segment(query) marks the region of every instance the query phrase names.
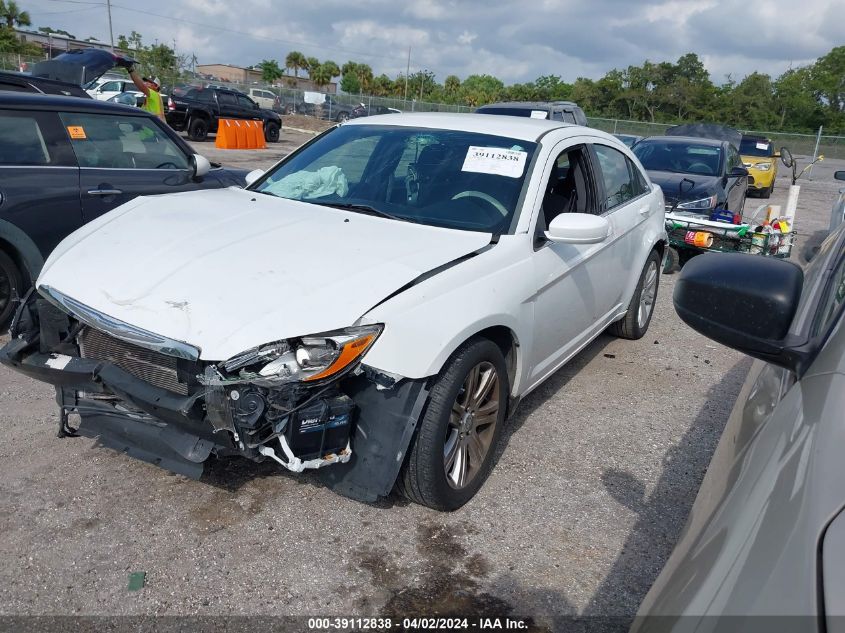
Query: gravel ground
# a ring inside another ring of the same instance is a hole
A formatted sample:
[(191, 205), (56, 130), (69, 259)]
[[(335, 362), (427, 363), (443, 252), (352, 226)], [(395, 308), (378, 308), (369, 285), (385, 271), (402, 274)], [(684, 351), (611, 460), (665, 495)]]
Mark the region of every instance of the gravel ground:
[[(269, 465), (238, 461), (214, 463), (200, 482), (183, 478), (96, 446), (90, 439), (56, 439), (57, 418), (52, 389), (0, 367), (0, 425), (7, 437), (0, 447), (0, 614), (199, 615), (383, 615), (461, 613), (531, 616), (538, 630), (555, 630), (564, 625), (556, 617), (572, 615), (615, 615), (630, 618), (676, 542), (714, 448), (750, 363), (740, 354), (714, 344), (684, 326), (671, 308), (671, 293), (677, 276), (663, 276), (654, 318), (648, 335), (636, 343), (602, 336), (525, 400), (507, 428), (496, 469), (477, 497), (457, 513), (441, 514), (392, 498), (369, 506), (334, 495), (311, 476), (293, 476)], [(810, 236), (826, 225), (836, 189), (832, 160), (814, 169), (814, 181), (803, 183), (798, 226)], [(225, 163), (264, 167), (301, 140), (287, 131), (280, 147), (260, 152), (224, 152)], [(146, 585), (141, 591), (127, 591), (128, 575), (146, 571)], [(784, 204), (788, 182), (781, 177), (771, 202)], [(197, 148), (210, 157), (217, 157), (207, 142)]]

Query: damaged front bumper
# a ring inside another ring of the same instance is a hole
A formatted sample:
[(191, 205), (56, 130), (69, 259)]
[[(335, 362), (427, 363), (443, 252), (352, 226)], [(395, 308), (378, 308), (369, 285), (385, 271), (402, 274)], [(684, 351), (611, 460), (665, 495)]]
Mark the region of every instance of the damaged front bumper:
[[(342, 494), (370, 502), (391, 492), (428, 394), (425, 380), (394, 379), (362, 366), (333, 383), (316, 386), (290, 385), (274, 390), (203, 383), (203, 373), (210, 364), (182, 359), (175, 361), (170, 378), (179, 376), (178, 393), (138, 377), (153, 376), (161, 382), (161, 367), (152, 367), (149, 356), (123, 343), (128, 359), (114, 360), (115, 351), (101, 351), (103, 334), (98, 332), (100, 346), (84, 345), (92, 333), (90, 326), (80, 323), (37, 295), (31, 295), (14, 320), (11, 341), (0, 350), (0, 362), (25, 375), (55, 385), (60, 412), (59, 437), (76, 434), (97, 438), (100, 444), (189, 477), (199, 478), (208, 457), (240, 456), (259, 461), (269, 458), (295, 473), (316, 468), (325, 483)], [(78, 428), (72, 428), (68, 422), (71, 415), (79, 416)]]

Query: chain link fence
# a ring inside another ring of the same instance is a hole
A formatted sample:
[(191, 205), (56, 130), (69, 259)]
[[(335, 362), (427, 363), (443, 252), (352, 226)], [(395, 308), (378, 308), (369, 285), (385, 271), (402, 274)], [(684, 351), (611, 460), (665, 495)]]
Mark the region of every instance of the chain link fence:
[(18, 71), (25, 70), (31, 67), (33, 63), (46, 60), (46, 56), (35, 57), (31, 56), (20, 55), (16, 53), (0, 53), (0, 70), (11, 71)]

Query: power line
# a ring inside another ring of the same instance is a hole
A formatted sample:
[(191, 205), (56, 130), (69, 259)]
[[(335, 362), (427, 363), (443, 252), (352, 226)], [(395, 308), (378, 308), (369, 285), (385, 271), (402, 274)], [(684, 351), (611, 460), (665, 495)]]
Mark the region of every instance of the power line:
[[(189, 24), (195, 26), (238, 35), (254, 39), (321, 50), (329, 50), (374, 59), (382, 59), (397, 62), (396, 57), (378, 54), (303, 41), (285, 39), (260, 35), (244, 31), (182, 18), (175, 18), (171, 16), (117, 4), (112, 2), (110, 6), (114, 9), (119, 9), (140, 14), (159, 18), (172, 22)], [(107, 7), (106, 1), (84, 0), (46, 0), (52, 2), (93, 5)]]
[[(361, 51), (357, 51), (328, 45), (322, 45), (310, 42), (283, 39), (259, 35), (252, 33), (215, 25), (203, 23), (181, 18), (176, 19), (171, 16), (165, 15), (112, 3), (112, 7), (122, 9), (128, 11), (160, 18), (180, 23), (184, 23), (192, 25), (245, 36), (252, 38), (275, 42), (319, 49), (325, 49), (368, 57), (394, 60), (392, 56), (380, 55)], [(72, 1), (70, 0), (53, 0), (56, 1)]]

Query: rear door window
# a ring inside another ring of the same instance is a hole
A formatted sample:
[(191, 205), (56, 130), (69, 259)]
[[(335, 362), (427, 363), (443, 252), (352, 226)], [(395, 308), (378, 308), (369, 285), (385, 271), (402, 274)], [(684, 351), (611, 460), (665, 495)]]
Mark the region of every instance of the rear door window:
[(61, 118), (80, 166), (84, 168), (133, 169), (188, 169), (188, 158), (166, 133), (147, 117), (102, 115), (71, 113), (60, 113)]

